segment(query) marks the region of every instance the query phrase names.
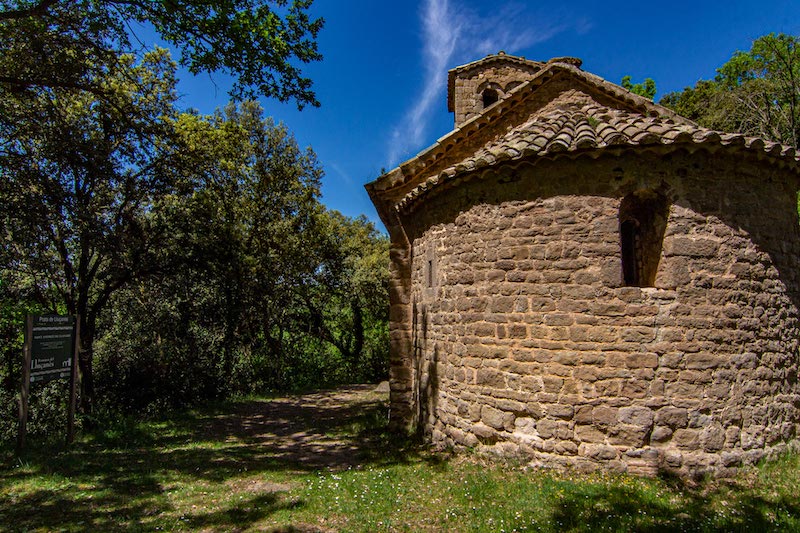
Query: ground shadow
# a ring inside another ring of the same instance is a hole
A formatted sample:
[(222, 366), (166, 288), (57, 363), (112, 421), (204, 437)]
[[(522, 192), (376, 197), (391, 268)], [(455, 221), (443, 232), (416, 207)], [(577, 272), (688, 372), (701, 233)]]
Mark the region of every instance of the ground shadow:
[[(388, 394), (375, 392), (375, 385), (363, 385), (271, 399), (244, 401), (181, 414), (168, 420), (164, 434), (143, 431), (134, 423), (121, 423), (121, 428), (102, 432), (62, 453), (47, 453), (43, 450), (32, 450), (21, 457), (5, 454), (0, 472), (0, 491), (21, 479), (44, 472), (89, 486), (91, 495), (84, 499), (69, 498), (69, 489), (42, 488), (0, 505), (0, 525), (21, 530), (53, 527), (60, 524), (108, 530), (121, 523), (138, 524), (157, 514), (171, 510), (159, 480), (167, 472), (211, 483), (224, 483), (247, 472), (298, 472), (333, 471), (362, 466), (424, 460), (413, 443), (387, 433)], [(181, 527), (192, 529), (242, 527), (260, 520), (279, 510), (301, 507), (304, 502), (288, 499), (287, 487), (269, 487), (246, 495), (247, 499), (228, 509), (206, 513), (201, 511), (181, 518)]]

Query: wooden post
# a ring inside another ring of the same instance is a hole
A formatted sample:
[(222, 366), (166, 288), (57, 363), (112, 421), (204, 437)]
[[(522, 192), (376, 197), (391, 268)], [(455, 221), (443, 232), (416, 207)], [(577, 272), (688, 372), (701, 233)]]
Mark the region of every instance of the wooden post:
[(19, 407), (19, 416), (18, 439), (17, 446), (19, 453), (23, 450), (25, 445), (27, 426), (30, 379), (31, 354), (33, 322), (33, 316), (29, 314), (26, 317), (26, 326), (23, 351), (23, 363), (21, 393)]
[(78, 376), (78, 366), (77, 361), (80, 354), (80, 349), (81, 345), (80, 338), (80, 323), (81, 317), (79, 313), (75, 318), (74, 341), (73, 352), (71, 362), (70, 385), (70, 394), (68, 411), (67, 432), (66, 441), (67, 445), (72, 444), (74, 437), (74, 423), (76, 407), (76, 403)]

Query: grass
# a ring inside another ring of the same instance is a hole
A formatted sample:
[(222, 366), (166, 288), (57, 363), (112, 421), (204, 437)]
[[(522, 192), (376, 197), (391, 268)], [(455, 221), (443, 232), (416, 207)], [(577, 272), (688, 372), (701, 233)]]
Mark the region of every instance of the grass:
[(243, 401), (201, 410), (181, 412), (157, 421), (122, 420), (113, 427), (84, 436), (68, 450), (29, 449), (21, 458), (6, 450), (0, 456), (0, 529), (14, 531), (157, 530), (174, 531), (665, 531), (800, 531), (800, 457), (792, 454), (745, 472), (733, 480), (708, 480), (691, 486), (670, 478), (644, 479), (623, 475), (526, 469), (523, 463), (487, 459), (476, 454), (437, 454), (386, 433), (386, 403), (383, 397), (364, 387), (295, 397)]

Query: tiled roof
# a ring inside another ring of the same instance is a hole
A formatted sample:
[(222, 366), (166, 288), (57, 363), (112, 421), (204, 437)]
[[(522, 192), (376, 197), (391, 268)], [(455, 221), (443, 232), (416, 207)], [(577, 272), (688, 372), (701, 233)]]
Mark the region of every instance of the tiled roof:
[(639, 113), (606, 107), (598, 103), (588, 95), (576, 90), (566, 92), (533, 115), (526, 121), (488, 144), (469, 157), (428, 178), (408, 193), (397, 205), (397, 210), (407, 210), (429, 191), (455, 180), (460, 176), (505, 162), (530, 158), (589, 155), (597, 158), (605, 149), (639, 147), (644, 150), (683, 145), (707, 147), (731, 146), (756, 151), (797, 163), (797, 155), (793, 148), (743, 135), (722, 133), (707, 129), (676, 116), (646, 116)]
[[(721, 149), (745, 151), (781, 165), (787, 165), (800, 174), (800, 166), (795, 149), (757, 138), (718, 132), (701, 127), (671, 110), (630, 92), (593, 74), (581, 70), (579, 61), (571, 58), (561, 58), (549, 61), (526, 82), (512, 90), (506, 97), (489, 107), (481, 114), (470, 119), (412, 158), (366, 186), (373, 198), (385, 197), (390, 203), (384, 205), (398, 211), (408, 211), (433, 190), (442, 190), (470, 175), (500, 164), (566, 157), (598, 157), (605, 153), (615, 153), (631, 149), (664, 153), (681, 148), (689, 150), (706, 149), (711, 151)], [(451, 151), (483, 129), (500, 125), (551, 80), (564, 76), (571, 77), (573, 89), (563, 92), (518, 124), (501, 134), (466, 157), (443, 168), (441, 163)], [(497, 60), (498, 56), (490, 57), (458, 68), (471, 68), (482, 61)], [(408, 187), (407, 192), (398, 198), (395, 193)], [(501, 56), (505, 61), (514, 56)]]

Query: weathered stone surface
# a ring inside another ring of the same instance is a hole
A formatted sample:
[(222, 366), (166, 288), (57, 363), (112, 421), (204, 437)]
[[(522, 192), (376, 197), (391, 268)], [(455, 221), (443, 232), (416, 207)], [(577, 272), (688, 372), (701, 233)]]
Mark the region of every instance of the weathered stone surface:
[(583, 455), (593, 459), (609, 461), (607, 460), (617, 459), (617, 450), (612, 446), (596, 444), (582, 444), (579, 448)]
[(651, 436), (651, 441), (655, 443), (660, 443), (668, 441), (672, 437), (673, 431), (668, 427), (662, 426), (658, 426), (653, 429)]
[(606, 441), (606, 435), (596, 427), (591, 425), (576, 425), (574, 431), (574, 438), (582, 442), (597, 443), (602, 443)]
[(654, 417), (652, 410), (646, 407), (623, 407), (618, 412), (617, 418), (620, 423), (636, 425), (647, 430), (652, 426)]
[(674, 407), (664, 407), (656, 412), (655, 417), (655, 423), (661, 425), (667, 426), (671, 428), (679, 428), (686, 427), (688, 423), (688, 413), (686, 409)]

